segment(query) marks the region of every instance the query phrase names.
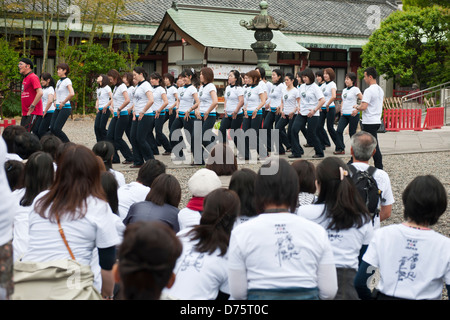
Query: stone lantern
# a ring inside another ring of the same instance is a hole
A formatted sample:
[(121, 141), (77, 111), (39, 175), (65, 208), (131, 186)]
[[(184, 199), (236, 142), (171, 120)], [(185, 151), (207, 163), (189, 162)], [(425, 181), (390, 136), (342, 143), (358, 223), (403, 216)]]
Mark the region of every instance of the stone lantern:
[(262, 0), (259, 5), (261, 10), (259, 15), (256, 16), (248, 22), (241, 20), (240, 25), (250, 30), (255, 30), (254, 36), (257, 41), (250, 46), (257, 55), (257, 66), (266, 69), (266, 76), (269, 80), (271, 77), (271, 69), (269, 65), (269, 58), (271, 54), (276, 48), (276, 44), (272, 43), (271, 41), (273, 37), (273, 30), (279, 30), (285, 28), (287, 25), (287, 21), (281, 20), (278, 24), (273, 17), (267, 13), (268, 3)]

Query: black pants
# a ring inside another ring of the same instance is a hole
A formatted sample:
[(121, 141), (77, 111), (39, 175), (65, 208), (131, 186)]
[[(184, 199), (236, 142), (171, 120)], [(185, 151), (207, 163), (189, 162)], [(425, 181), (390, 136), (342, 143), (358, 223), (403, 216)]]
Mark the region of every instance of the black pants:
[(163, 128), (164, 124), (167, 120), (166, 114), (169, 111), (165, 111), (167, 112), (161, 115), (157, 118), (155, 118), (155, 135), (157, 144), (162, 145), (166, 152), (171, 152), (172, 149), (169, 141), (167, 137), (163, 132)]
[(244, 150), (240, 151), (244, 153), (245, 160), (250, 160), (250, 149), (256, 149), (260, 157), (267, 157), (267, 150), (265, 146), (264, 141), (261, 141), (260, 133), (262, 122), (262, 115), (257, 115), (254, 119), (249, 115), (246, 119), (244, 116), (243, 120), (242, 129), (244, 134), (249, 132), (250, 128), (254, 130), (256, 134), (256, 139), (250, 140), (248, 135), (245, 136), (245, 143)]
[(62, 108), (60, 109), (56, 109), (54, 113), (53, 114), (50, 125), (50, 129), (51, 133), (60, 138), (63, 143), (69, 142), (70, 141), (66, 134), (61, 130), (64, 126), (71, 113), (72, 109), (70, 108)]
[[(227, 143), (228, 138), (227, 131), (229, 129), (233, 130), (234, 132), (239, 129), (241, 128), (243, 120), (243, 114), (238, 114), (234, 120), (230, 114), (230, 116), (226, 114), (225, 114), (222, 119), (220, 125), (219, 132), (221, 133), (222, 137), (222, 141), (223, 143)], [(237, 145), (237, 139), (234, 135), (233, 140), (234, 138), (234, 144)]]
[(94, 126), (94, 129), (97, 142), (101, 141), (106, 140), (107, 134), (107, 128), (106, 130), (107, 123), (111, 114), (109, 107), (104, 114), (103, 110), (99, 110), (96, 115)]
[(41, 121), (42, 121), (42, 116), (36, 115), (30, 115), (28, 116), (22, 116), (20, 125), (26, 128), (28, 132), (31, 132), (35, 134), (39, 137), (38, 133)]
[(37, 134), (39, 137), (40, 138), (46, 134), (50, 132), (50, 125), (53, 115), (53, 113), (46, 113), (45, 117), (44, 115), (41, 122), (40, 123), (39, 128)]
[(120, 117), (114, 116), (111, 120), (108, 128), (107, 135), (107, 140), (114, 144), (115, 152), (113, 158), (113, 163), (120, 163), (120, 158), (117, 151), (120, 151), (125, 159), (125, 160), (130, 162), (133, 161), (133, 156), (129, 147), (127, 143), (123, 139), (123, 135), (128, 125), (130, 115), (121, 115)]
[(361, 129), (373, 135), (377, 141), (376, 151), (374, 155), (373, 156), (374, 162), (374, 166), (379, 169), (383, 169), (382, 156), (379, 146), (379, 142), (377, 137), (377, 133), (380, 126), (380, 124), (365, 124), (361, 123)]
[[(292, 144), (291, 145), (292, 133), (292, 127), (294, 122), (297, 115), (294, 114), (294, 115), (291, 120), (287, 114), (285, 118), (281, 117), (280, 118), (276, 124), (275, 128), (279, 130), (279, 151), (278, 149), (279, 154), (284, 154), (285, 150), (284, 145), (288, 149), (290, 149)], [(286, 130), (285, 128), (288, 124), (288, 129), (286, 134)]]
[(317, 129), (319, 121), (319, 117), (317, 116), (308, 117), (299, 114), (296, 117), (292, 125), (293, 126), (291, 139), (292, 154), (296, 156), (300, 156), (303, 154), (303, 150), (300, 145), (299, 136), (299, 132), (307, 126), (307, 139), (308, 143), (314, 147), (316, 155), (320, 156), (324, 155), (322, 147), (317, 134)]
[(342, 115), (339, 120), (337, 129), (336, 134), (337, 134), (336, 147), (336, 151), (345, 151), (345, 146), (343, 137), (343, 133), (348, 124), (349, 128), (349, 136), (352, 137), (356, 132), (357, 128), (360, 118), (359, 119), (359, 114), (358, 114), (354, 116), (348, 115)]

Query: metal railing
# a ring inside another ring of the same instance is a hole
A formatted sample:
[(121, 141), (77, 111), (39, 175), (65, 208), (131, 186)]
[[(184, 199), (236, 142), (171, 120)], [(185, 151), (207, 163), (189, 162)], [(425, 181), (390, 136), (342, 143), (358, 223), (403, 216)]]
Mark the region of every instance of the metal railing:
[(450, 125), (450, 82), (446, 82), (426, 89), (409, 93), (400, 97), (385, 98), (384, 105), (384, 109), (421, 109), (425, 116), (427, 108), (436, 107), (444, 107), (444, 125)]

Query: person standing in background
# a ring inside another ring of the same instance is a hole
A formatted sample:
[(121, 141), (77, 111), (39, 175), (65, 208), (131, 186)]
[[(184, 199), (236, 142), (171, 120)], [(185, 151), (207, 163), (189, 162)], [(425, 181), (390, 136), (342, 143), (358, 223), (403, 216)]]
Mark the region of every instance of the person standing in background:
[(21, 126), (24, 126), (27, 130), (29, 132), (37, 133), (43, 113), (43, 107), (41, 99), (43, 95), (43, 92), (40, 81), (37, 75), (33, 73), (33, 62), (27, 58), (22, 58), (19, 63), (18, 66), (20, 74), (24, 76), (22, 83), (21, 101), (22, 107), (22, 113)]

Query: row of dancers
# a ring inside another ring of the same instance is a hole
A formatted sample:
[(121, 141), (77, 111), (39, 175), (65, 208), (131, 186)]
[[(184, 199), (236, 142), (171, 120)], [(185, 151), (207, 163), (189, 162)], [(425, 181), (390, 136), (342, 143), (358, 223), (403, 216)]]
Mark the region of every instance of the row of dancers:
[[(104, 140), (113, 141), (116, 151), (112, 162), (119, 163), (121, 153), (124, 159), (122, 163), (138, 168), (159, 153), (160, 146), (165, 150), (161, 155), (172, 156), (174, 160), (186, 161), (187, 139), (193, 159), (192, 164), (203, 164), (208, 152), (216, 142), (235, 142), (240, 159), (251, 160), (251, 149), (256, 149), (259, 159), (264, 159), (272, 152), (281, 155), (292, 152), (289, 158), (300, 158), (304, 152), (299, 135), (301, 131), (306, 141), (303, 147), (313, 147), (315, 151), (314, 158), (324, 157), (324, 149), (334, 143), (335, 149), (334, 154), (345, 154), (343, 134), (348, 124), (350, 136), (356, 132), (360, 117), (356, 109), (358, 100), (362, 98), (361, 90), (355, 86), (357, 78), (355, 73), (348, 73), (345, 78), (346, 87), (343, 91), (338, 126), (334, 128), (336, 116), (336, 92), (335, 73), (331, 67), (315, 73), (308, 68), (295, 74), (289, 73), (284, 74), (280, 69), (273, 69), (270, 82), (266, 79), (265, 70), (259, 67), (244, 74), (232, 69), (228, 76), (228, 84), (224, 92), (224, 106), (218, 133), (213, 130), (220, 116), (217, 110), (219, 102), (212, 69), (206, 66), (198, 72), (193, 69), (184, 69), (176, 80), (172, 74), (147, 73), (143, 67), (137, 66), (130, 72), (120, 73), (114, 69), (98, 76), (97, 83), (96, 115), (94, 129), (97, 142)], [(62, 129), (71, 111), (70, 99), (74, 96), (72, 83), (68, 76), (69, 66), (61, 63), (57, 68), (59, 79), (56, 84), (50, 74), (44, 72), (40, 78), (43, 91), (43, 118), (34, 131), (39, 137), (51, 131), (65, 142), (70, 141)], [(168, 122), (168, 136), (162, 130)], [(124, 134), (128, 137), (131, 147), (124, 139)]]

